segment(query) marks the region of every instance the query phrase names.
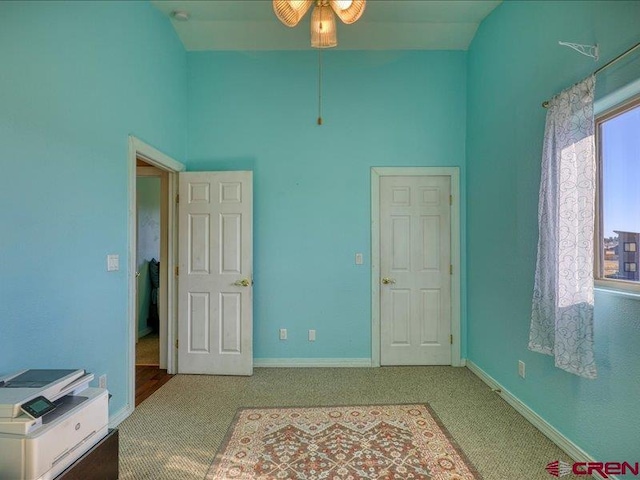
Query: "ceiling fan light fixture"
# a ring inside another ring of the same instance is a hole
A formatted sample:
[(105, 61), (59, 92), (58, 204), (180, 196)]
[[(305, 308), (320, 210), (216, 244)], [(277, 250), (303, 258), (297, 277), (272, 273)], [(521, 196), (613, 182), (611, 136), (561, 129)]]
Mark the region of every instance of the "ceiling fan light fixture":
[(366, 0), (330, 0), (330, 4), (333, 9), (342, 22), (346, 24), (351, 24), (357, 21), (362, 15), (365, 9), (366, 4)]
[(273, 0), (273, 10), (279, 20), (285, 25), (289, 27), (293, 27), (297, 25), (301, 19), (309, 9), (313, 2), (313, 0)]
[(337, 39), (334, 12), (344, 24), (352, 24), (360, 18), (365, 10), (366, 0), (273, 0), (273, 9), (278, 19), (289, 28), (297, 25), (314, 2), (315, 4), (311, 21), (311, 46), (315, 48), (328, 48), (337, 46)]
[(311, 46), (314, 48), (329, 48), (337, 46), (336, 23), (332, 8), (327, 5), (316, 5), (312, 13), (311, 22)]
[(354, 0), (336, 0), (335, 3), (336, 7), (341, 10), (345, 10), (347, 9), (352, 5), (353, 1)]

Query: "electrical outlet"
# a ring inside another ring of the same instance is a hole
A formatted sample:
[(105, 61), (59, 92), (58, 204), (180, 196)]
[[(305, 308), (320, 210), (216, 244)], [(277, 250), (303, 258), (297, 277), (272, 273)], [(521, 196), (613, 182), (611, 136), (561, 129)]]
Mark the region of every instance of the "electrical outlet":
[(287, 340), (287, 329), (282, 328), (282, 329), (279, 330), (279, 336), (280, 340)]
[(309, 332), (308, 338), (310, 342), (312, 342), (316, 340), (316, 330), (311, 329)]
[(104, 374), (99, 377), (99, 388), (104, 389), (108, 388), (107, 387), (107, 376), (108, 375)]
[(518, 363), (518, 373), (520, 377), (525, 378), (526, 371), (525, 370), (525, 364), (523, 361), (519, 360)]
[(363, 263), (363, 254), (361, 253), (356, 253), (355, 256), (355, 264), (358, 265), (362, 265)]

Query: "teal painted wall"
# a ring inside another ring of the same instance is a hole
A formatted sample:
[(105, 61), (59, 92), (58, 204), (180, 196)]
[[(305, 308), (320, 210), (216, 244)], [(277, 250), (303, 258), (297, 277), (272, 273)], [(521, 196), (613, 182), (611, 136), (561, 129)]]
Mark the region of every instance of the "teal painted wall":
[[(86, 2), (0, 2), (0, 163), (2, 170), (0, 202), (0, 375), (24, 368), (84, 368), (99, 375), (106, 372), (112, 397), (109, 407), (112, 414), (125, 407), (127, 391), (128, 321), (127, 310), (128, 216), (128, 134), (133, 134), (178, 159), (184, 158), (186, 142), (186, 54), (168, 19), (146, 2)], [(120, 254), (120, 272), (106, 272), (106, 254)]]
[[(254, 170), (254, 353), (256, 358), (371, 358), (370, 230), (370, 166), (460, 166), (464, 183), (466, 104), (466, 52), (383, 52), (331, 51), (324, 53), (323, 109), (325, 124), (317, 127), (317, 51), (298, 52), (188, 53), (188, 170), (245, 169)], [(278, 341), (278, 328), (288, 328), (289, 340)], [(307, 339), (307, 329), (317, 329), (317, 341), (311, 344)], [(355, 252), (364, 252), (365, 265), (354, 264)]]
[[(594, 381), (584, 380), (555, 368), (552, 358), (528, 351), (527, 347), (537, 243), (537, 205), (543, 132), (546, 111), (540, 107), (542, 101), (590, 74), (595, 68), (640, 40), (640, 2), (508, 2), (501, 5), (483, 22), (469, 50), (468, 73), (467, 191), (468, 197), (468, 357), (584, 450), (601, 461), (637, 461), (640, 457), (640, 417), (637, 410), (640, 393), (640, 302), (598, 291), (595, 301), (596, 350), (599, 378)], [(558, 40), (601, 45), (601, 59), (598, 63), (557, 44)], [(598, 77), (601, 86), (618, 83), (622, 68), (615, 68)], [(527, 380), (517, 377), (517, 362), (520, 358), (527, 363)]]
[(149, 264), (152, 259), (160, 260), (160, 213), (161, 189), (160, 177), (138, 177), (136, 181), (137, 209), (137, 254), (136, 258), (137, 270), (139, 274), (137, 282), (138, 296), (138, 337), (146, 335), (149, 331), (148, 320), (152, 286), (149, 271)]

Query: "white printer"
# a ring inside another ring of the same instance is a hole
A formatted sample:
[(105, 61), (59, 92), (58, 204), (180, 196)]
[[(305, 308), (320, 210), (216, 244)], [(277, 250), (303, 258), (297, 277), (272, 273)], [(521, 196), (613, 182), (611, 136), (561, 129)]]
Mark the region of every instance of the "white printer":
[(108, 393), (106, 389), (92, 388), (87, 387), (94, 375), (83, 370), (25, 370), (0, 378), (0, 480), (52, 480), (106, 435), (108, 431)]

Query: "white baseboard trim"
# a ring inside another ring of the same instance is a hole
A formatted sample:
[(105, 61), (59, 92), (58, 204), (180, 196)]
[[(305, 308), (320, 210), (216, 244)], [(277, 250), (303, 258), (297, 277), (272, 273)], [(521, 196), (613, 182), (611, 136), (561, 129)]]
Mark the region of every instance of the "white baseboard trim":
[[(505, 388), (483, 370), (471, 361), (466, 359), (467, 368), (470, 370), (492, 389), (497, 390), (496, 393), (501, 397), (536, 428), (547, 437), (570, 457), (577, 462), (594, 462), (595, 460), (591, 456), (561, 433), (529, 407), (513, 394)], [(609, 475), (610, 479), (617, 480), (615, 476)], [(592, 478), (601, 478), (598, 474)]]
[(131, 405), (127, 405), (121, 409), (117, 412), (110, 416), (109, 421), (109, 428), (115, 428), (130, 415), (133, 413), (134, 409)]
[(287, 368), (316, 367), (371, 367), (371, 358), (256, 358), (253, 365), (258, 368), (263, 367), (283, 367)]

